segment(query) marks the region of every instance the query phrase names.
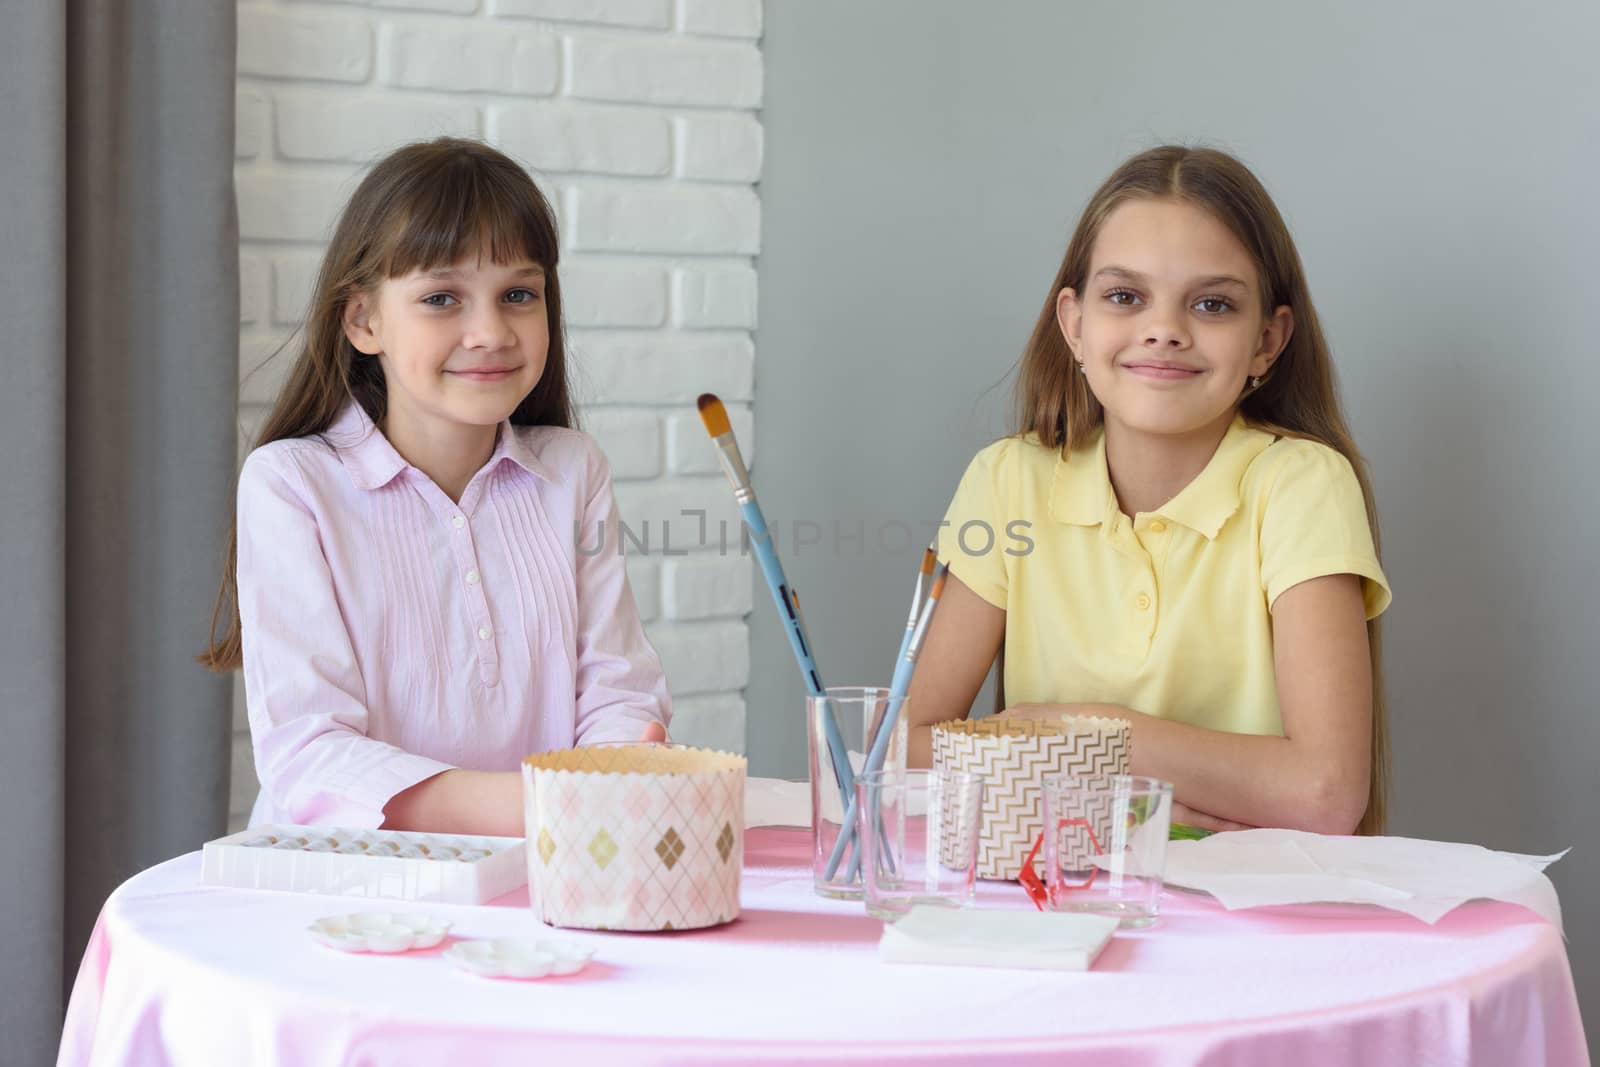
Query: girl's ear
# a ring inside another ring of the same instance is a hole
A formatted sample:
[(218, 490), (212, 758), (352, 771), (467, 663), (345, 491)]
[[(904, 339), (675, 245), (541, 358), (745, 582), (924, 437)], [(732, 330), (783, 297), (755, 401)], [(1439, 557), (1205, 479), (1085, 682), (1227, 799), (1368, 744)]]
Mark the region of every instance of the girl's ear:
[(1056, 305), (1056, 316), (1059, 327), (1068, 346), (1075, 357), (1078, 353), (1082, 326), (1082, 306), (1074, 289), (1068, 287), (1062, 289), (1057, 298)]
[(346, 337), (357, 350), (367, 355), (377, 355), (381, 353), (381, 345), (374, 329), (371, 300), (366, 293), (357, 293), (346, 302), (342, 316), (342, 324)]
[(1249, 374), (1255, 377), (1265, 376), (1286, 347), (1293, 333), (1294, 321), (1292, 309), (1286, 304), (1275, 309), (1265, 322), (1258, 351), (1251, 360)]

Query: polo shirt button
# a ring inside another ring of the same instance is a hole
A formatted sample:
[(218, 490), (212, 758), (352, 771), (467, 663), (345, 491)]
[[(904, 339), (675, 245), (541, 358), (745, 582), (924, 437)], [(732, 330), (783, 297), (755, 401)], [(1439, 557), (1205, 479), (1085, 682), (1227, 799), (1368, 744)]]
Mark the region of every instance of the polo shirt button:
[(485, 626), (479, 628), (477, 632), (478, 636), (481, 640), (487, 640), (492, 636), (492, 632), (490, 628)]
[(458, 529), (464, 528), (465, 522), (464, 515), (456, 514), (451, 521), (453, 526)]
[(1158, 519), (1151, 522), (1149, 528), (1151, 532), (1159, 534), (1166, 531), (1168, 525), (1163, 521)]
[(469, 584), (477, 584), (479, 580), (479, 574), (477, 570), (468, 570), (465, 575), (465, 581)]
[(1141, 593), (1136, 600), (1136, 605), (1139, 611), (1148, 611), (1151, 605), (1151, 600), (1148, 595)]

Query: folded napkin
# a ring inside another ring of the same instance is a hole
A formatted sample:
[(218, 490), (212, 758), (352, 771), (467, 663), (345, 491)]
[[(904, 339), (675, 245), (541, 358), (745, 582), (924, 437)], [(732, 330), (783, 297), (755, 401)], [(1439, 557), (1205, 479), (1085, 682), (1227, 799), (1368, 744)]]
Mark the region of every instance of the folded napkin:
[(1373, 904), (1407, 913), (1431, 924), (1456, 907), (1471, 899), (1493, 899), (1523, 905), (1561, 928), (1561, 913), (1556, 891), (1542, 870), (1566, 854), (1531, 856), (1493, 851), (1476, 845), (1394, 837), (1336, 837), (1282, 829), (1259, 829), (1216, 834), (1203, 840), (1169, 843), (1165, 876), (1167, 884), (1209, 892), (1228, 909), (1287, 904), (1328, 902)]
[(747, 777), (745, 785), (745, 800), (744, 811), (746, 828), (766, 826), (779, 826), (809, 828), (810, 824), (810, 785), (807, 781), (794, 782), (776, 779)]
[[(809, 828), (811, 824), (811, 795), (809, 782), (747, 777), (745, 795), (745, 828), (768, 826)], [(822, 817), (836, 824), (843, 822), (844, 811), (837, 788), (830, 784), (822, 793)], [(909, 815), (924, 814), (926, 800), (914, 796), (905, 811)], [(864, 762), (863, 754), (851, 752), (850, 757), (855, 773), (861, 773)]]
[(1072, 971), (1087, 970), (1119, 926), (1115, 917), (1086, 914), (1011, 910), (980, 910), (917, 906), (896, 922), (885, 926), (879, 945), (880, 960), (891, 963), (934, 964)]

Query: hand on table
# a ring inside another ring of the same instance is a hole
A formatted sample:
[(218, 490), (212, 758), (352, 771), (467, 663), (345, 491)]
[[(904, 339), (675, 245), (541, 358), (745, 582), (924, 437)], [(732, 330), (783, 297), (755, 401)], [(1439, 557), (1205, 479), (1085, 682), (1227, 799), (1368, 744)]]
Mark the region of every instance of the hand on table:
[(1180, 824), (1216, 832), (1255, 829), (1250, 825), (1226, 820), (1192, 808), (1173, 800), (1171, 820), (1173, 824)]
[(997, 718), (1022, 718), (1049, 719), (1066, 717), (1066, 706), (1041, 703), (1021, 703), (1008, 706), (993, 716)]
[(642, 743), (665, 743), (668, 739), (666, 728), (660, 722), (649, 722), (645, 727), (639, 739)]
[(1092, 703), (1055, 704), (1049, 703), (1021, 703), (1008, 706), (995, 714), (993, 718), (1012, 718), (1042, 720), (1062, 720), (1080, 716), (1125, 717), (1116, 713), (1122, 710), (1113, 705)]
[[(1080, 715), (1106, 714), (1107, 705), (1024, 703), (1010, 706), (996, 714), (997, 718), (1042, 719), (1064, 719)], [(1171, 822), (1215, 832), (1244, 830), (1256, 828), (1249, 825), (1224, 819), (1185, 805), (1174, 800)]]

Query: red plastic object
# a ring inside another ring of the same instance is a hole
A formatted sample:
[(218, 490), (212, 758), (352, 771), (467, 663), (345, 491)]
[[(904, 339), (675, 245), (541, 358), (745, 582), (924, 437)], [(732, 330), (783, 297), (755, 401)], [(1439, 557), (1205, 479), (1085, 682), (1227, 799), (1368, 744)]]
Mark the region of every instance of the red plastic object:
[[(1024, 861), (1018, 880), (1027, 894), (1038, 910), (1044, 911), (1050, 899), (1047, 887), (1034, 870), (1034, 862), (1042, 845), (1044, 834), (1041, 830)], [(1081, 827), (1088, 835), (1097, 855), (1103, 854), (1103, 848), (1087, 820), (1079, 818), (1058, 820), (1057, 830), (1075, 826)], [(1097, 869), (1091, 872), (1087, 880), (1079, 884), (1066, 884), (1061, 887), (1065, 890), (1083, 889), (1091, 886), (1098, 873)]]

